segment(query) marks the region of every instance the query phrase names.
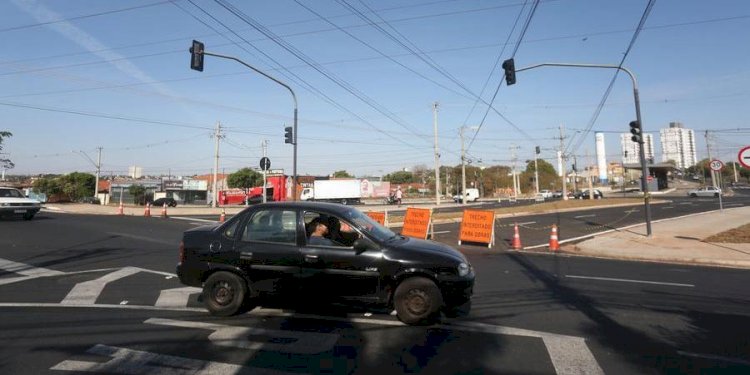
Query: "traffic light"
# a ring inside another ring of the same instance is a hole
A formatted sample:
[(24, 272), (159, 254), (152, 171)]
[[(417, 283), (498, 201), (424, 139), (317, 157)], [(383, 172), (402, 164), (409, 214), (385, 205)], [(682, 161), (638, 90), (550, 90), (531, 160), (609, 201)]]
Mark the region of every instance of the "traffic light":
[(540, 147), (538, 146), (536, 146), (535, 149), (536, 154), (539, 155), (540, 153)]
[(193, 41), (192, 45), (189, 50), (191, 54), (191, 69), (203, 72), (204, 53), (203, 55), (204, 49), (204, 43), (194, 40)]
[(503, 70), (504, 68), (505, 74), (506, 84), (509, 86), (514, 84), (516, 83), (516, 79), (514, 63), (514, 59), (510, 58), (512, 59), (505, 60), (502, 65)]
[(630, 125), (630, 130), (631, 134), (633, 134), (631, 138), (632, 141), (638, 143), (642, 143), (643, 141), (642, 130), (640, 125), (638, 121), (631, 121), (629, 125)]
[(285, 143), (288, 144), (294, 144), (293, 129), (292, 127), (285, 127)]

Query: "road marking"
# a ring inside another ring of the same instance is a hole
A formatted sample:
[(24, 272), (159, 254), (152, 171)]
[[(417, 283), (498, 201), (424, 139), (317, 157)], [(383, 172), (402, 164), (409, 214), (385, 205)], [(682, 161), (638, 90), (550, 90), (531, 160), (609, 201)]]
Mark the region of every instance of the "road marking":
[(518, 223), (518, 225), (527, 225), (536, 224), (536, 221), (529, 221), (531, 222)]
[(661, 207), (661, 209), (672, 209), (675, 207), (671, 206), (664, 206), (666, 207)]
[(123, 374), (150, 374), (165, 373), (179, 375), (215, 375), (254, 374), (264, 375), (285, 374), (290, 373), (267, 369), (247, 367), (239, 365), (180, 357), (98, 344), (85, 351), (89, 354), (111, 357), (107, 362), (94, 362), (74, 360), (65, 360), (50, 368), (50, 370)]
[(573, 217), (576, 219), (583, 218), (594, 217), (597, 215), (595, 214), (589, 214), (587, 215), (581, 215)]
[(120, 302), (120, 305), (127, 305), (129, 301), (125, 300), (124, 300)]
[(188, 221), (193, 221), (203, 223), (219, 223), (218, 220), (213, 220), (196, 218), (186, 217), (180, 217), (172, 216), (171, 219), (181, 220)]
[(744, 204), (740, 203), (728, 203), (730, 204), (725, 204), (722, 206), (727, 207), (733, 207), (744, 206)]
[(595, 358), (586, 344), (584, 339), (579, 337), (555, 334), (508, 327), (498, 326), (475, 322), (462, 322), (448, 325), (448, 327), (458, 327), (465, 330), (506, 335), (541, 338), (546, 347), (552, 363), (558, 375), (589, 374), (604, 374), (604, 372), (598, 364)]
[(625, 213), (629, 213), (629, 214), (637, 212), (640, 212), (640, 210), (636, 209), (633, 209), (624, 211)]
[(298, 354), (317, 354), (331, 350), (340, 338), (339, 334), (268, 329), (262, 328), (236, 326), (190, 321), (156, 318), (150, 318), (143, 322), (147, 324), (162, 325), (166, 326), (210, 330), (215, 331), (207, 337), (214, 345), (254, 350), (276, 351), (278, 352)]
[(691, 202), (682, 202), (677, 204), (681, 205), (693, 205), (693, 203)]
[(678, 354), (685, 356), (714, 360), (722, 361), (723, 362), (737, 364), (746, 366), (750, 366), (750, 361), (744, 360), (744, 359), (725, 357), (709, 354), (698, 353), (681, 351), (677, 351)]
[(186, 307), (188, 303), (190, 295), (201, 292), (201, 288), (191, 287), (180, 287), (182, 288), (177, 288), (161, 290), (160, 294), (155, 304), (158, 307)]
[(76, 284), (61, 302), (61, 304), (73, 304), (77, 305), (82, 304), (94, 304), (96, 300), (103, 290), (107, 283), (129, 276), (142, 271), (142, 269), (133, 267), (126, 267), (116, 271), (105, 275), (97, 279)]
[(634, 283), (652, 284), (657, 285), (675, 286), (682, 287), (693, 287), (696, 285), (690, 284), (675, 283), (665, 282), (661, 282), (640, 280), (624, 279), (616, 278), (598, 277), (588, 276), (566, 275), (564, 276), (568, 278), (584, 279), (607, 281), (625, 282)]
[(5, 271), (20, 274), (26, 276), (36, 277), (57, 276), (64, 275), (64, 272), (38, 267), (33, 266), (28, 264), (20, 263), (5, 259), (0, 259), (0, 269)]
[(451, 233), (451, 231), (434, 231), (433, 234), (438, 234)]
[(111, 309), (139, 310), (162, 311), (192, 312), (197, 313), (205, 313), (207, 312), (205, 308), (196, 308), (184, 307), (180, 308), (172, 307), (159, 307), (147, 305), (133, 305), (99, 304), (67, 304), (69, 305), (58, 303), (0, 303), (0, 307), (38, 308), (62, 308), (88, 308)]

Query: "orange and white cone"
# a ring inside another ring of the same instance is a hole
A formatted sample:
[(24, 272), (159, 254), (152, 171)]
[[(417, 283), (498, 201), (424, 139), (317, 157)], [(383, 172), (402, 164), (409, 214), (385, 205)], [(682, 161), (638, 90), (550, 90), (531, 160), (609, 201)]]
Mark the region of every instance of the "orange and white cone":
[(167, 216), (167, 204), (165, 203), (164, 202), (163, 207), (161, 213), (161, 217), (166, 218)]
[(120, 215), (124, 215), (124, 208), (122, 203), (120, 203), (118, 209), (117, 214)]
[(151, 205), (150, 203), (146, 203), (146, 205), (144, 213), (144, 217), (151, 217), (151, 211), (150, 209)]
[(219, 221), (220, 222), (225, 222), (226, 218), (225, 210), (223, 208), (220, 216)]
[(549, 245), (549, 250), (552, 251), (558, 251), (560, 250), (560, 246), (558, 240), (558, 234), (557, 227), (554, 223), (551, 228), (551, 231)]
[(517, 222), (514, 226), (514, 232), (512, 244), (512, 248), (516, 250), (518, 250), (522, 249), (522, 245), (521, 243), (518, 225)]

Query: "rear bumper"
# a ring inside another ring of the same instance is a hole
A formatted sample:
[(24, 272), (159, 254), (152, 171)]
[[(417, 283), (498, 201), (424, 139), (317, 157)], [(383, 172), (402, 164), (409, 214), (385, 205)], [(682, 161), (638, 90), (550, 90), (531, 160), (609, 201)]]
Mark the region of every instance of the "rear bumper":
[(183, 262), (177, 264), (176, 269), (176, 273), (181, 283), (188, 286), (197, 287), (202, 287), (203, 281), (203, 273), (204, 271), (200, 269), (195, 265), (186, 266)]

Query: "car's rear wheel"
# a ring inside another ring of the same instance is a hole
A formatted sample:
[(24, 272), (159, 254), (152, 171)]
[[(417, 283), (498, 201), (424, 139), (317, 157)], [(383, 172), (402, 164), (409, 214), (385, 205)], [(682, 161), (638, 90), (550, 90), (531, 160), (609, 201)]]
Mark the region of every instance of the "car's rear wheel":
[(237, 275), (229, 272), (220, 271), (211, 275), (204, 284), (203, 291), (203, 300), (206, 307), (212, 315), (219, 316), (231, 316), (236, 314), (241, 310), (246, 295), (247, 290), (245, 282)]
[(23, 219), (29, 221), (27, 220), (32, 220), (35, 215), (36, 214), (30, 213), (32, 214), (29, 213), (25, 214), (24, 213)]
[(396, 289), (394, 296), (394, 303), (398, 318), (403, 322), (410, 325), (421, 324), (429, 324), (434, 321), (443, 303), (440, 291), (432, 280), (422, 277), (413, 277), (402, 281)]
[(697, 198), (697, 194), (693, 193), (691, 193), (690, 196), (691, 197), (695, 198), (696, 196)]
[(715, 197), (719, 197), (719, 193), (715, 193), (714, 196)]

